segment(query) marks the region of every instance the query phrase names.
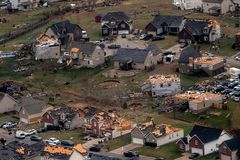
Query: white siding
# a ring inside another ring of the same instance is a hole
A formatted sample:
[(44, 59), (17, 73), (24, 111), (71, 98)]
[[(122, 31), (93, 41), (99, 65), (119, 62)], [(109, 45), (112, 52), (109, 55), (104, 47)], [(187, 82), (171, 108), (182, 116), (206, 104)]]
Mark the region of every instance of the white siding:
[(143, 145), (144, 144), (144, 140), (139, 138), (132, 138), (132, 143), (136, 144), (140, 144)]
[(20, 118), (20, 122), (22, 122), (28, 124), (28, 119), (24, 118)]
[(175, 141), (179, 140), (179, 139), (184, 137), (184, 132), (185, 131), (181, 130), (180, 131), (172, 133), (173, 134), (169, 134), (165, 136), (163, 136), (157, 139), (157, 146), (161, 146)]

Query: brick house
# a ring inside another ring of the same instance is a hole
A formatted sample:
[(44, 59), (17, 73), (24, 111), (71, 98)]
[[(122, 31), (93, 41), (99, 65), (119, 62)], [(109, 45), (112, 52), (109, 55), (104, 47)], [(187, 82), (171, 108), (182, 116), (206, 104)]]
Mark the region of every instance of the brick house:
[(201, 155), (207, 155), (218, 151), (219, 147), (219, 145), (223, 142), (227, 140), (232, 139), (232, 136), (228, 134), (225, 130), (216, 128), (205, 127), (203, 126), (195, 125), (190, 133), (185, 139), (181, 139), (178, 141), (177, 142), (177, 149), (180, 151), (188, 151), (191, 153), (197, 153)]
[(82, 110), (72, 108), (64, 105), (61, 105), (47, 111), (42, 117), (42, 122), (44, 123), (44, 127), (51, 126), (58, 126), (65, 129), (73, 129), (78, 128), (83, 126), (84, 122), (84, 118), (83, 114), (84, 114)]
[(240, 150), (240, 139), (234, 138), (223, 142), (219, 147), (219, 154), (220, 160), (239, 160), (240, 157), (237, 156), (237, 152), (239, 152)]

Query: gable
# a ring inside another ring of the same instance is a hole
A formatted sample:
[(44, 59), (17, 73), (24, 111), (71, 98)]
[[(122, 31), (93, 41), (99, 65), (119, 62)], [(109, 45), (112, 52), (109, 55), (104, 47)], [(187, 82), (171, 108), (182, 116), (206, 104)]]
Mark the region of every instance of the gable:
[(132, 129), (131, 133), (132, 137), (139, 138), (144, 138), (144, 135), (142, 131), (137, 127), (134, 127), (136, 128)]
[(204, 146), (204, 144), (196, 135), (194, 136), (190, 139), (189, 144), (191, 147), (198, 147), (199, 148)]
[(156, 28), (152, 23), (149, 23), (145, 28), (146, 31), (156, 31), (157, 30), (157, 26)]
[(152, 133), (148, 133), (150, 134), (146, 135), (145, 139), (146, 137), (146, 141), (151, 142), (156, 142), (157, 140), (157, 139)]

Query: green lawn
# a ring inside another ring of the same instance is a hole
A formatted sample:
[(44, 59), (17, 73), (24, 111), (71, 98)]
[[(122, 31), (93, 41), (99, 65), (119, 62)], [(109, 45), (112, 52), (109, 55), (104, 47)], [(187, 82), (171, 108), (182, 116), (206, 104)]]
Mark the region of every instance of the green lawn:
[(177, 44), (178, 44), (178, 38), (177, 36), (173, 36), (169, 35), (165, 37), (165, 40), (156, 41), (152, 42), (150, 42), (150, 44), (154, 44), (158, 46), (159, 48), (163, 49), (167, 49)]
[(153, 157), (163, 157), (168, 160), (171, 160), (181, 157), (181, 153), (176, 150), (176, 145), (175, 143), (171, 143), (160, 147), (156, 149), (151, 147), (145, 146), (135, 149), (135, 150), (139, 152), (140, 155), (148, 156)]
[(131, 143), (131, 136), (130, 134), (126, 134), (126, 135), (121, 136), (111, 140), (106, 143), (102, 144), (102, 147), (107, 150), (110, 151), (121, 147)]
[(230, 110), (231, 114), (231, 127), (235, 129), (240, 129), (240, 115), (239, 117), (240, 110), (240, 103), (235, 102), (231, 101), (228, 101), (228, 106)]
[(8, 114), (0, 114), (0, 122), (7, 121), (18, 121), (18, 118), (14, 117), (16, 116), (12, 114), (6, 115)]
[(211, 78), (209, 77), (205, 77), (193, 76), (184, 74), (180, 74), (181, 83), (182, 87), (187, 88), (188, 88), (196, 83), (209, 79)]

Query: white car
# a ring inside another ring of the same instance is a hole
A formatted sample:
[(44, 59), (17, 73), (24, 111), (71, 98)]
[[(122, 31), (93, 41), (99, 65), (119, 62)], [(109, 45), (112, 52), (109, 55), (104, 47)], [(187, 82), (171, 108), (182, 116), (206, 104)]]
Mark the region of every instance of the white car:
[(145, 34), (141, 34), (139, 38), (141, 40), (142, 40), (148, 35)]
[(16, 132), (15, 137), (20, 139), (24, 139), (26, 135), (24, 131), (19, 130), (17, 131)]
[(37, 133), (38, 132), (34, 129), (31, 129), (26, 131), (25, 130), (26, 136), (29, 136)]
[(233, 99), (235, 102), (239, 102), (240, 101), (240, 97), (235, 97), (237, 96), (233, 97)]
[(239, 61), (240, 61), (240, 56), (235, 57), (236, 60)]
[(57, 145), (61, 143), (61, 141), (55, 138), (50, 138), (47, 140), (45, 140), (45, 142), (51, 145)]

